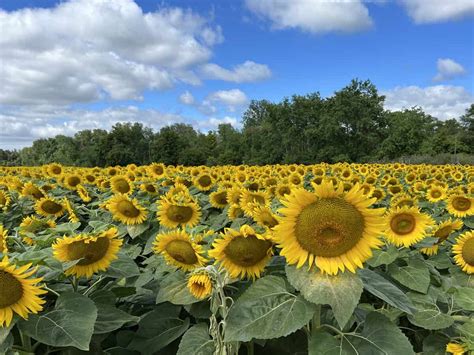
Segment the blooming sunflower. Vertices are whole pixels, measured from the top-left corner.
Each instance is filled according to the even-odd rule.
[[[31,197],[35,199],[35,200],[39,200],[44,197],[45,197],[45,193],[37,186],[31,182],[27,182],[23,187],[22,192],[21,190],[21,195],[27,197]]]
[[[270,208],[265,206],[257,206],[254,210],[252,215],[254,220],[260,225],[264,227],[269,230],[273,229],[278,223],[276,216],[275,216]]]
[[[121,194],[117,194],[110,199],[106,204],[107,209],[112,213],[114,219],[119,221],[127,225],[141,224],[145,221],[147,217],[147,213],[144,208],[140,205],[136,199],[130,199],[125,195]]]
[[[34,268],[29,270],[31,263],[18,268],[7,259],[6,255],[0,263],[0,327],[9,326],[12,321],[14,312],[26,320],[29,313],[37,313],[43,309],[42,304],[46,303],[39,296],[48,292],[36,285],[43,279],[39,278],[29,278],[37,270]]]
[[[187,286],[191,294],[198,299],[204,299],[210,296],[212,292],[212,282],[210,278],[207,273],[197,273],[190,276],[188,280]]]
[[[203,250],[202,246],[192,239],[191,236],[182,230],[174,230],[164,233],[157,234],[154,244],[154,250],[155,252],[163,255],[168,264],[173,265],[185,271],[190,271],[196,268],[204,265],[208,261],[202,256]]]
[[[227,196],[227,190],[223,189],[212,192],[209,197],[209,200],[212,206],[216,208],[222,209],[226,207],[228,203]]]
[[[262,191],[251,191],[244,189],[241,196],[240,205],[242,209],[247,215],[251,217],[254,209],[260,206],[269,206],[269,196],[268,192]]]
[[[459,194],[453,194],[448,198],[447,205],[447,209],[450,214],[456,217],[464,217],[469,216],[474,214],[474,198],[465,195]]]
[[[71,190],[75,190],[79,184],[80,185],[82,183],[82,179],[81,175],[77,174],[66,174],[63,179],[63,183],[65,187]]]
[[[456,239],[456,242],[453,246],[452,250],[454,254],[454,259],[457,265],[461,267],[462,270],[468,274],[474,274],[474,231],[468,231],[461,235]]]
[[[140,185],[140,189],[144,192],[145,192],[151,195],[155,195],[158,194],[158,191],[154,184],[151,182],[144,182],[144,183]]]
[[[165,198],[161,199],[159,203],[159,208],[157,215],[160,224],[168,228],[175,228],[179,226],[187,226],[192,227],[199,223],[201,213],[199,204],[188,196],[182,194],[175,196],[171,199]]]
[[[2,253],[4,254],[8,252],[7,243],[6,241],[7,237],[7,232],[9,232],[5,229],[4,228],[2,224],[0,224],[0,253]]]
[[[434,203],[445,199],[446,197],[446,192],[447,192],[445,188],[440,186],[434,185],[429,188],[426,193],[426,199],[430,202]]]
[[[202,173],[200,174],[194,178],[194,184],[199,190],[203,191],[207,191],[211,189],[214,183],[214,180],[210,174],[206,173]]]
[[[430,216],[423,213],[415,207],[402,206],[404,207],[397,207],[391,210],[385,218],[384,234],[388,240],[397,246],[401,246],[408,247],[422,240],[426,235],[428,227],[432,226],[433,222]]]
[[[153,178],[160,179],[166,177],[166,169],[164,164],[160,163],[152,163],[152,164],[148,166],[148,172],[149,176]]]
[[[47,166],[47,172],[51,177],[60,178],[63,172],[63,169],[61,165],[56,163],[52,163]]]
[[[214,258],[219,265],[226,269],[232,278],[245,277],[250,277],[254,279],[260,276],[271,257],[272,253],[272,243],[267,236],[256,233],[250,226],[244,225],[239,231],[231,229],[226,229],[224,233],[221,233],[221,238],[216,238],[208,255]]]
[[[37,214],[42,215],[48,217],[59,217],[64,214],[64,207],[61,203],[56,201],[55,199],[48,197],[44,197],[36,202],[35,206],[35,210]]]
[[[110,184],[112,192],[116,194],[125,194],[127,195],[133,192],[133,188],[130,180],[127,176],[123,176],[117,175],[110,179]]]
[[[43,231],[47,229],[56,227],[56,223],[53,220],[37,218],[33,216],[28,216],[23,219],[19,227],[19,234],[25,242],[25,243],[29,245],[33,245],[34,241],[27,233],[36,234]]]
[[[95,273],[101,271],[105,271],[113,260],[117,259],[117,254],[123,242],[124,241],[117,239],[118,231],[115,227],[96,235],[88,235],[82,234],[71,237],[66,236],[58,240],[52,245],[54,258],[62,262],[70,262],[80,260],[76,264],[65,271],[65,275],[74,275],[78,277],[83,277],[90,278]]]
[[[436,226],[434,231],[433,232],[433,237],[439,238],[438,239],[438,243],[442,243],[443,242],[448,238],[451,233],[462,228],[463,224],[462,220],[456,219],[457,220],[453,220],[449,219],[443,222],[442,222]]]
[[[382,229],[382,217],[384,209],[373,209],[369,208],[377,199],[365,196],[357,183],[349,192],[344,193],[342,182],[335,187],[331,181],[325,180],[319,185],[313,185],[314,193],[301,189],[294,191],[283,203],[285,207],[279,210],[283,216],[279,218],[279,224],[274,228],[275,238],[282,250],[280,254],[286,257],[288,264],[297,264],[298,268],[303,266],[307,260],[310,268],[314,263],[323,272],[334,275],[346,269],[354,273],[357,267],[362,268],[362,263],[372,256],[372,248],[378,248],[382,243],[379,239]]]

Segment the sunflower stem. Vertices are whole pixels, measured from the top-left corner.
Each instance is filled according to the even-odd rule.
[[[52,289],[45,285],[43,285],[42,288],[43,288],[49,292],[52,293],[58,297],[60,296],[60,294]]]
[[[76,292],[78,291],[78,279],[75,275],[72,277],[71,284],[75,293]]]
[[[103,279],[101,275],[98,280],[91,285],[84,293],[84,295],[88,295],[88,293],[92,291],[94,287],[96,287]]]
[[[254,355],[254,344],[251,340],[250,342],[246,343],[247,351],[247,355]]]
[[[22,346],[22,347],[25,351],[30,353],[32,352],[31,339],[31,338],[20,330],[19,331],[20,338]]]
[[[312,333],[321,327],[321,305],[317,305],[316,308],[316,309],[313,315],[311,327],[311,333]]]

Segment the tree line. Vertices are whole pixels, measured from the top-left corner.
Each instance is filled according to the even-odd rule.
[[[442,121],[424,112],[419,107],[398,111],[384,110],[384,97],[370,81],[353,80],[350,84],[326,98],[322,98],[319,93],[293,96],[275,104],[266,100],[252,101],[242,117],[242,129],[237,129],[229,124],[220,124],[216,130],[205,133],[196,130],[189,124],[175,124],[161,128],[158,132],[139,123],[118,123],[109,131],[98,129],[80,131],[73,136],[58,135],[53,138],[38,139],[30,146],[17,151],[0,150],[0,165],[38,165],[56,162],[67,165],[84,166],[102,166],[134,164],[147,164],[154,162],[177,165],[270,164],[282,163],[355,162],[393,161],[415,156],[435,157],[443,154],[452,158],[462,156],[472,163],[474,152],[474,104],[460,117]]]

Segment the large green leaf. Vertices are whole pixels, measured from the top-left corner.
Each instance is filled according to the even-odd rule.
[[[409,341],[399,328],[386,317],[377,312],[372,312],[366,318],[363,331],[360,333],[346,333],[338,339],[321,330],[319,330],[313,333],[309,342],[309,354],[312,355],[372,355],[410,355],[415,354]]]
[[[435,299],[429,295],[424,295],[412,293],[410,292],[408,295],[413,302],[416,308],[416,312],[412,315],[408,316],[409,321],[415,325],[427,329],[434,330],[443,329],[451,326],[454,322],[453,318],[446,314],[441,311],[437,304]]]
[[[410,299],[398,288],[392,283],[377,273],[368,269],[362,269],[357,272],[363,281],[365,289],[369,292],[383,300],[389,304],[411,315],[415,309],[415,308]]]
[[[27,321],[21,321],[20,326],[21,330],[31,337],[42,343],[60,347],[71,346],[85,351],[89,350],[89,344],[94,330],[94,326],[97,316],[97,309],[93,301],[78,293],[66,292],[58,298],[55,309],[40,315],[31,315]]]
[[[120,328],[126,323],[131,322],[137,322],[140,318],[131,315],[111,305],[105,304],[95,304],[98,310],[98,314],[94,329],[94,334],[103,334],[111,332]]]
[[[466,287],[459,287],[454,294],[454,301],[456,305],[464,310],[469,311],[474,311],[474,288]]]
[[[363,284],[359,277],[355,274],[347,272],[334,276],[327,275],[313,269],[310,271],[304,268],[297,268],[294,266],[287,266],[286,269],[288,280],[307,300],[316,304],[329,304],[340,327],[343,328],[351,317],[358,303],[363,290]]]
[[[423,293],[427,293],[430,282],[430,273],[428,268],[424,262],[420,260],[416,259],[409,260],[409,261],[407,266],[400,267],[394,264],[389,266],[388,271],[391,277],[392,277],[401,284],[415,291]]]
[[[399,251],[398,250],[395,246],[391,245],[389,246],[388,246],[386,250],[374,250],[372,258],[371,257],[368,261],[367,259],[367,264],[373,267],[376,267],[382,265],[388,265],[392,263],[396,260],[399,255]]]
[[[140,223],[142,224],[134,225],[128,225],[127,227],[127,231],[131,238],[134,239],[138,236],[145,232],[145,231],[149,229],[150,225],[149,223]]]
[[[187,287],[187,278],[185,274],[181,271],[177,271],[167,275],[160,283],[160,288],[157,295],[156,303],[169,302],[179,305],[185,305],[194,303],[199,301],[189,291]]]
[[[315,305],[307,301],[300,295],[296,295],[291,292],[290,288],[285,279],[275,276],[266,276],[256,281],[239,297],[229,313],[227,321],[226,335],[226,341],[249,341],[253,338],[262,339],[270,339],[285,336],[296,331],[309,322],[313,315],[316,307]]]
[[[186,331],[181,340],[177,354],[178,355],[210,355],[214,354],[215,348],[214,343],[209,334],[207,325],[203,323],[200,323],[195,325]]]
[[[449,338],[448,338],[444,335],[436,333],[437,334],[432,334],[427,337],[423,340],[423,352],[424,354],[435,355],[445,355],[446,353],[445,351],[447,343],[449,343]]]
[[[140,273],[139,269],[134,260],[127,255],[123,253],[119,253],[117,259],[112,262],[106,272],[106,276],[117,278],[127,278],[131,277],[138,276]]]

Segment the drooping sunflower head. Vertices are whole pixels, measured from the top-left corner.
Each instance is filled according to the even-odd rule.
[[[269,207],[265,206],[257,206],[254,210],[252,216],[255,221],[260,225],[264,227],[269,230],[272,230],[278,223],[277,217],[276,216]]]
[[[63,205],[59,202],[52,198],[48,197],[44,197],[36,202],[35,207],[35,211],[40,215],[42,215],[48,217],[59,217],[63,215],[65,210]]]
[[[31,263],[18,268],[14,264],[10,263],[6,256],[0,263],[0,328],[11,324],[14,313],[26,320],[31,312],[35,314],[43,309],[42,305],[46,302],[39,297],[48,292],[36,285],[43,279],[39,278],[29,278],[35,273],[36,269],[30,269]]]
[[[210,194],[209,199],[210,202],[213,207],[222,209],[225,208],[228,204],[227,194],[227,190],[223,189],[218,189],[220,190],[215,191]]]
[[[10,205],[11,199],[7,191],[0,190],[0,210],[8,209],[6,208]]]
[[[117,259],[117,255],[123,242],[121,239],[118,239],[118,230],[114,227],[95,235],[90,235],[82,234],[70,237],[66,236],[58,240],[52,245],[55,258],[62,262],[70,262],[80,260],[76,264],[65,271],[65,275],[74,275],[78,277],[83,277],[90,278],[95,273],[101,271],[105,271],[113,260]]]
[[[45,193],[37,186],[31,182],[26,182],[28,183],[25,183],[21,192],[21,195],[27,197],[31,197],[36,200],[40,200],[40,199],[45,197]]]
[[[323,272],[334,275],[347,269],[354,273],[357,267],[362,268],[362,263],[371,257],[373,248],[378,248],[382,243],[379,239],[382,229],[382,219],[383,209],[368,208],[375,202],[375,198],[370,198],[364,194],[358,184],[345,194],[342,183],[335,187],[332,182],[324,180],[320,185],[314,185],[314,193],[301,189],[294,191],[283,203],[285,207],[280,210],[279,224],[274,228],[275,238],[281,249],[280,254],[286,257],[288,263],[302,267],[307,261],[310,267],[314,264]]]
[[[271,257],[272,253],[272,243],[267,236],[256,233],[250,226],[244,225],[239,230],[227,229],[222,233],[220,238],[215,239],[212,248],[209,252],[209,256],[215,259],[220,266],[226,269],[229,274],[232,278],[244,277],[254,278],[260,276]]]
[[[56,227],[56,223],[52,219],[39,218],[32,216],[28,216],[23,219],[20,225],[19,234],[25,242],[29,245],[33,245],[34,241],[29,234],[37,234],[47,229]]]
[[[198,272],[200,273],[191,274],[188,280],[187,287],[192,295],[198,299],[204,299],[210,296],[212,292],[212,281],[210,277],[207,273],[203,272]]]
[[[7,245],[7,231],[1,223],[0,226],[0,253],[5,254],[8,252]]]
[[[141,206],[136,199],[131,199],[127,196],[122,194],[115,194],[106,204],[107,209],[112,213],[114,219],[119,221],[127,225],[131,225],[140,224],[144,222],[147,217],[147,213],[144,207]]]
[[[430,216],[421,212],[418,208],[414,207],[402,206],[404,207],[396,207],[389,212],[385,218],[384,234],[390,242],[397,246],[401,246],[408,247],[422,240],[427,234],[428,228],[432,226],[434,222]]]
[[[434,245],[427,247],[420,248],[420,252],[428,256],[436,255],[437,254],[439,250],[439,246],[438,244],[434,244]]]
[[[175,228],[179,226],[187,226],[192,227],[199,223],[201,212],[199,204],[189,197],[190,196],[182,195],[177,195],[170,199],[164,198],[160,199],[157,215],[160,224],[168,228]]]
[[[155,253],[163,255],[168,264],[172,265],[186,271],[190,271],[198,267],[205,265],[207,261],[203,254],[203,249],[189,234],[182,230],[175,230],[165,233],[159,233],[156,237],[154,244],[154,249]]]
[[[92,199],[89,194],[88,190],[81,184],[79,186],[78,184],[76,191],[79,196],[83,202],[90,202]]]
[[[464,194],[456,193],[451,195],[448,199],[447,204],[447,209],[450,214],[456,217],[465,217],[469,216],[474,215],[474,198]]]
[[[474,231],[468,231],[456,238],[456,242],[453,246],[452,250],[454,254],[454,259],[456,263],[465,273],[470,274],[474,274]]]
[[[438,224],[432,232],[434,237],[438,238],[438,243],[441,243],[445,241],[453,232],[462,228],[463,224],[462,220],[458,219],[454,220],[449,219],[445,221]]]
[[[268,192],[264,191],[251,191],[244,189],[241,196],[240,205],[245,214],[251,217],[254,209],[260,206],[269,206],[269,196]]]
[[[112,192],[116,194],[122,194],[127,195],[133,192],[133,186],[130,180],[127,176],[117,175],[110,179],[110,184]]]

